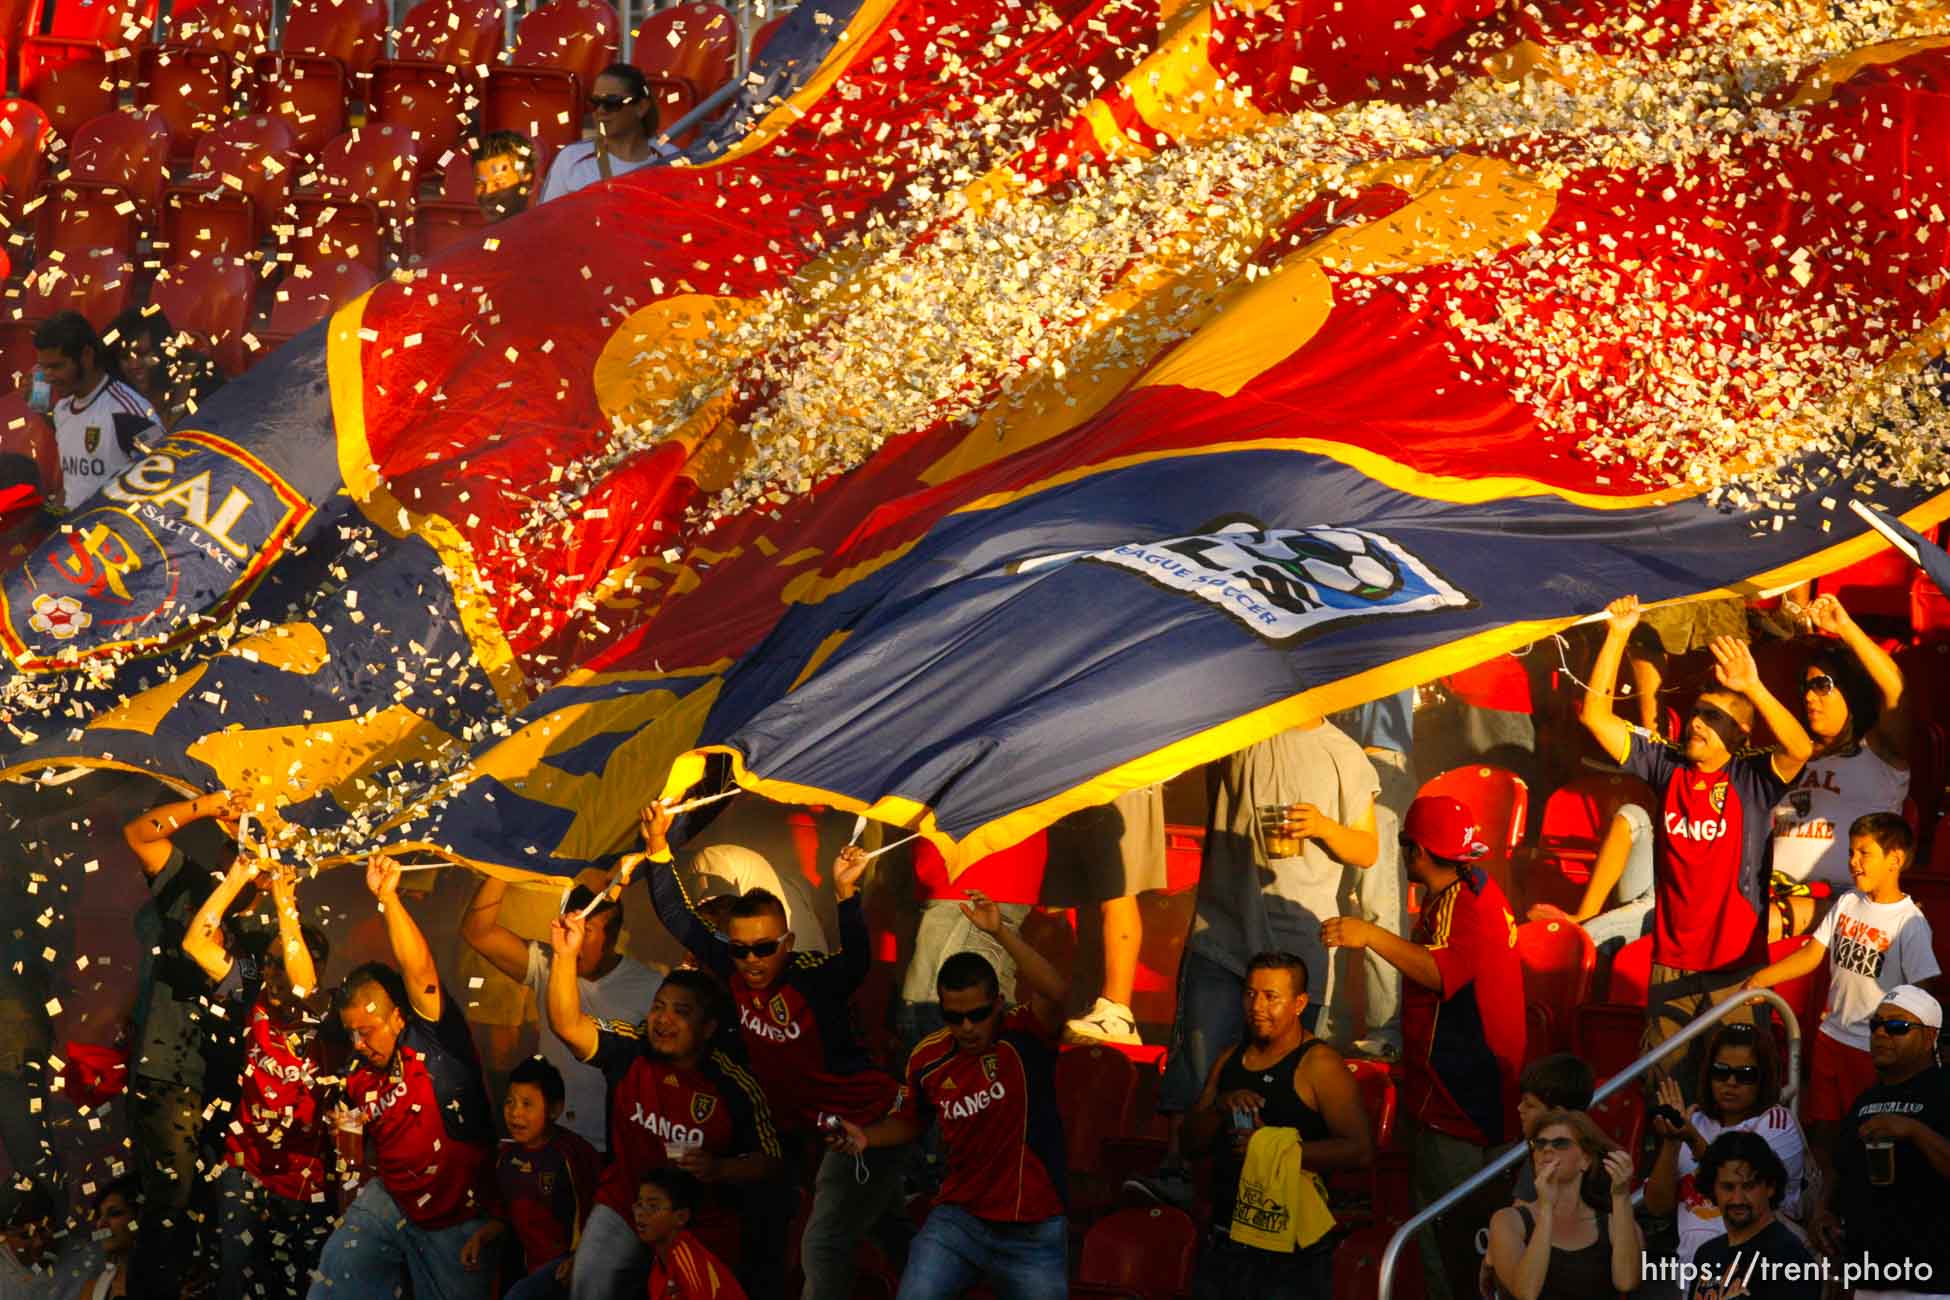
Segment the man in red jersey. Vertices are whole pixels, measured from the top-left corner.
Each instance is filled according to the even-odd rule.
[[[797,954],[782,901],[756,888],[731,901],[723,939],[699,918],[677,877],[667,836],[673,818],[659,803],[642,810],[642,835],[650,863],[649,888],[660,920],[700,963],[730,986],[751,1071],[764,1090],[782,1136],[810,1135],[821,1116],[829,1114],[863,1125],[889,1113],[900,1085],[873,1065],[853,1029],[849,1002],[871,967],[869,934],[857,888],[868,864],[863,850],[846,848],[832,869],[840,942],[834,953]],[[907,1152],[887,1148],[864,1156],[864,1178],[853,1160],[829,1151],[819,1168],[813,1208],[800,1245],[806,1300],[850,1300],[858,1244],[881,1217],[899,1206]]]
[[[1654,830],[1654,913],[1652,962],[1643,1049],[1662,1044],[1701,1011],[1735,992],[1767,962],[1767,845],[1773,831],[1772,811],[1813,754],[1813,743],[1799,719],[1766,688],[1747,644],[1724,635],[1711,640],[1718,689],[1701,693],[1686,724],[1683,744],[1675,745],[1616,716],[1612,696],[1624,650],[1642,615],[1637,596],[1623,596],[1607,606],[1608,628],[1582,702],[1581,720],[1609,757],[1652,786],[1661,803]],[[1747,742],[1757,712],[1780,743],[1772,753],[1752,749]],[[1662,1062],[1669,1070],[1682,1064],[1676,1052]]]
[[[189,923],[181,948],[211,981],[209,1036],[206,1100],[221,1144],[223,1169],[218,1177],[219,1289],[223,1294],[293,1300],[305,1293],[310,1266],[329,1229],[332,1215],[327,1176],[330,1141],[319,1107],[315,1023],[306,1006],[330,949],[322,933],[300,922],[295,896],[296,874],[289,866],[241,854]],[[247,885],[267,874],[277,915],[277,934],[234,939],[225,933],[224,916]]]
[[[1055,1094],[1054,1071],[1067,979],[1004,921],[996,903],[974,891],[961,909],[976,926],[999,942],[1017,966],[1019,977],[1040,1000],[1037,1009],[1005,1006],[993,965],[973,951],[954,954],[940,968],[936,986],[945,1028],[923,1040],[911,1053],[898,1105],[890,1116],[865,1126],[847,1120],[829,1141],[837,1154],[859,1158],[869,1150],[913,1143],[929,1119],[938,1124],[947,1168],[933,1209],[911,1248],[899,1291],[903,1300],[953,1300],[978,1280],[986,1280],[1004,1300],[1059,1300],[1068,1295],[1064,1136]]]
[[[1408,1128],[1418,1204],[1428,1204],[1480,1169],[1505,1138],[1504,1117],[1513,1111],[1526,1038],[1522,976],[1513,917],[1501,889],[1487,873],[1471,864],[1489,851],[1480,823],[1460,801],[1448,796],[1422,796],[1411,803],[1399,837],[1407,875],[1427,891],[1412,942],[1359,917],[1328,918],[1321,932],[1327,948],[1369,949],[1404,973],[1402,1115]],[[1421,1239],[1427,1295],[1442,1300],[1473,1285],[1477,1270],[1474,1236],[1479,1220],[1451,1213]]]
[[[778,1287],[778,1260],[766,1260],[761,1249],[740,1251],[741,1189],[774,1180],[782,1170],[781,1150],[766,1099],[757,1082],[715,1044],[722,1021],[723,991],[711,974],[696,970],[673,970],[660,985],[641,1025],[598,1019],[583,1012],[575,961],[584,943],[584,919],[571,912],[553,922],[550,936],[554,951],[546,1010],[558,1036],[579,1060],[601,1069],[609,1087],[610,1159],[599,1179],[595,1205],[576,1251],[572,1279],[573,1300],[598,1300],[639,1287],[652,1260],[631,1225],[632,1209],[642,1175],[668,1165],[679,1168],[709,1185],[710,1193],[690,1216],[689,1226],[719,1258],[739,1259],[747,1276],[763,1277],[772,1294]]]
[[[347,1101],[378,1175],[363,1186],[325,1247],[308,1300],[349,1300],[392,1295],[403,1277],[409,1277],[416,1300],[487,1300],[494,1280],[486,1270],[467,1270],[460,1259],[465,1246],[496,1210],[493,1177],[496,1137],[479,1061],[460,1002],[445,996],[427,941],[398,896],[399,865],[376,855],[366,865],[366,883],[378,902],[399,969],[371,962],[350,973],[334,1001],[359,1060],[344,1084]]]

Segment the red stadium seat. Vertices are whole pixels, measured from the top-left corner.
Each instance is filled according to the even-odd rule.
[[[1816,594],[1832,594],[1838,597],[1854,618],[1881,616],[1905,621],[1910,613],[1910,593],[1915,567],[1909,559],[1893,547],[1884,547],[1863,560],[1817,579],[1814,587]],[[1933,528],[1925,534],[1933,540],[1936,532]]]
[[[63,311],[74,310],[83,315],[99,332],[129,304],[134,286],[135,267],[127,254],[120,250],[98,249],[46,259],[27,277],[23,319],[29,322],[43,320]]]
[[[46,112],[54,131],[64,136],[91,119],[116,109],[122,91],[132,83],[140,51],[148,44],[156,16],[158,0],[39,0],[21,44],[19,79],[22,94],[38,103]]]
[[[486,225],[486,219],[473,196],[474,170],[471,154],[455,149],[444,166],[441,195],[435,199],[421,201],[417,206],[414,239],[414,256],[423,259],[454,245],[469,242]],[[540,172],[533,188],[540,191]]]
[[[299,167],[293,134],[283,119],[264,114],[230,120],[200,142],[189,180],[166,191],[160,244],[172,260],[180,261],[197,256],[254,257],[261,240],[286,213],[289,193]]]
[[[417,163],[411,133],[402,126],[382,124],[352,130],[325,146],[304,190],[291,196],[293,228],[288,242],[300,262],[360,260],[377,270],[382,268],[385,245],[408,231],[417,190]]]
[[[601,0],[552,0],[522,19],[510,64],[491,70],[482,111],[483,130],[517,130],[533,141],[545,142],[553,152],[580,138],[587,96],[600,69],[616,61],[619,27],[614,10]]]
[[[39,106],[25,99],[10,98],[0,102],[0,209],[10,216],[19,212],[22,206],[40,192],[49,132],[48,118]]]
[[[484,68],[499,57],[503,32],[502,10],[491,0],[425,0],[410,11],[396,35],[396,56],[373,65],[370,121],[401,124],[416,132],[421,171],[433,170],[441,157],[458,144],[482,92]]]
[[[288,273],[275,292],[266,327],[259,334],[264,352],[268,353],[360,296],[379,282],[377,274],[361,263],[341,262],[333,264],[296,266]]]
[[[118,190],[135,201],[146,217],[153,218],[158,211],[167,172],[169,137],[167,124],[153,110],[131,109],[105,114],[84,124],[74,135],[69,154],[70,171],[65,183]]]
[[[1098,1168],[1099,1149],[1104,1140],[1124,1135],[1129,1129],[1132,1103],[1137,1087],[1136,1070],[1129,1058],[1111,1046],[1066,1046],[1059,1054],[1054,1078],[1058,1104],[1064,1120],[1068,1162],[1072,1172],[1095,1172]]]
[[[1940,968],[1950,972],[1950,879],[1930,875],[1914,878],[1905,878],[1903,884],[1905,890],[1930,920],[1934,952]]]
[[[1517,928],[1518,953],[1523,967],[1524,994],[1529,1004],[1543,1007],[1550,1052],[1564,1050],[1571,1040],[1573,1010],[1587,998],[1595,965],[1595,951],[1591,938],[1581,925],[1571,921],[1546,920],[1526,923]]]
[[[1950,637],[1950,598],[1919,570],[1913,577],[1910,592],[1910,628],[1912,639],[1920,643]]]
[[[1638,1058],[1645,1025],[1645,1006],[1606,1002],[1582,1004],[1573,1011],[1571,1051],[1600,1075],[1616,1074]]]
[[[1419,795],[1448,795],[1461,801],[1476,817],[1491,851],[1478,864],[1498,882],[1508,898],[1514,898],[1511,857],[1523,835],[1528,811],[1528,789],[1523,779],[1504,769],[1479,764],[1452,769],[1421,785]]]
[[[735,17],[724,6],[697,0],[687,1],[649,16],[638,29],[632,45],[631,63],[647,75],[657,96],[659,126],[666,129],[735,76],[739,31]]]
[[[1647,1004],[1651,967],[1652,935],[1645,935],[1623,946],[1614,957],[1606,1000],[1612,1003],[1634,1005],[1643,1009]]]
[[[765,49],[792,14],[788,12],[777,15],[764,23],[751,35],[749,46],[748,65],[758,65]]]
[[[1085,1236],[1077,1276],[1078,1283],[1105,1288],[1120,1288],[1150,1300],[1167,1300],[1189,1287],[1198,1245],[1198,1229],[1189,1215],[1173,1208],[1154,1207],[1118,1210],[1092,1224]]]
[[[1918,842],[1926,849],[1932,844],[1942,811],[1946,774],[1950,772],[1950,743],[1942,726],[1933,720],[1912,717],[1909,751],[1911,766],[1910,795],[1916,807]]]
[[[0,0],[0,49],[4,50],[4,86],[17,85],[20,41],[30,29],[29,24],[35,0]]]
[[[1647,1123],[1644,1089],[1634,1084],[1625,1087],[1590,1108],[1588,1113],[1601,1130],[1637,1161]],[[1601,1076],[1596,1081],[1601,1088],[1607,1077]]]
[[[0,320],[0,389],[8,390],[6,395],[23,402],[19,395],[29,383],[31,374],[38,363],[38,352],[32,341],[32,326],[19,319]],[[43,482],[52,482],[52,468],[44,463],[40,468]],[[9,297],[7,314],[12,317],[19,305],[19,297]]]
[[[280,49],[259,55],[255,63],[257,110],[282,116],[290,125],[300,149],[309,153],[345,131],[348,120],[347,99],[363,95],[366,78],[375,62],[384,54],[388,12],[384,0],[310,0],[294,5],[285,22]]]
[[[1337,1170],[1326,1176],[1337,1215],[1351,1219],[1385,1218],[1411,1211],[1410,1199],[1406,1194],[1407,1153],[1395,1149],[1399,1096],[1393,1069],[1382,1061],[1352,1058],[1344,1062],[1359,1091],[1376,1155],[1371,1167],[1361,1170]]]
[[[1581,902],[1599,847],[1614,816],[1626,802],[1649,808],[1654,804],[1649,786],[1623,773],[1584,773],[1552,793],[1545,802],[1538,841],[1519,850],[1514,872],[1520,893],[1522,911],[1535,902],[1548,902],[1570,912]]]
[[[234,376],[244,370],[244,335],[251,312],[258,274],[250,263],[236,258],[205,258],[192,260],[165,268],[151,286],[150,303],[161,308],[174,328],[189,333],[227,375]]]
[[[1376,1300],[1379,1294],[1380,1263],[1388,1243],[1399,1225],[1395,1223],[1381,1222],[1357,1230],[1346,1237],[1334,1251],[1333,1300]],[[1422,1296],[1426,1290],[1420,1252],[1412,1238],[1398,1255],[1393,1280],[1392,1294],[1399,1297]],[[1245,1295],[1239,1300],[1252,1300]]]
[[[156,109],[170,129],[172,160],[189,160],[200,137],[230,117],[251,61],[267,45],[272,17],[268,0],[207,0],[191,9],[173,8],[170,34],[167,44],[145,47],[140,56],[137,103]]]

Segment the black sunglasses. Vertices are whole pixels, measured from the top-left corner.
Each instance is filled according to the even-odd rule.
[[[1920,1022],[1902,1018],[1888,1018],[1872,1017],[1869,1022],[1871,1033],[1882,1032],[1892,1037],[1903,1037],[1915,1029],[1926,1027]]]
[[[727,941],[727,947],[733,959],[742,960],[752,956],[763,959],[773,956],[781,946],[783,938],[746,943],[734,941]]]
[[[1691,716],[1717,732],[1726,727],[1738,731],[1740,726],[1731,715],[1709,704],[1699,704],[1693,708]]]
[[[972,1010],[957,1012],[943,1008],[940,1013],[946,1025],[956,1025],[964,1023],[978,1024],[987,1021],[995,1010],[994,1004],[990,1003]]]
[[[1804,683],[1804,692],[1814,694],[1818,696],[1825,696],[1837,689],[1837,683],[1831,675],[1825,674],[1817,674],[1807,678]]]
[[[1714,1062],[1709,1068],[1710,1078],[1715,1081],[1747,1084],[1758,1082],[1761,1074],[1760,1068],[1755,1065],[1746,1065],[1738,1066]]]
[[[1576,1144],[1574,1139],[1567,1137],[1558,1137],[1552,1138],[1538,1137],[1530,1140],[1529,1144],[1533,1151],[1544,1151],[1548,1150],[1563,1151],[1568,1150]]]
[[[592,108],[603,111],[615,111],[641,101],[645,97],[639,93],[622,96],[591,96],[589,102]]]

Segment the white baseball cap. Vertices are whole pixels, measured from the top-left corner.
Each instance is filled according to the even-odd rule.
[[[1942,1006],[1936,998],[1916,985],[1906,984],[1887,992],[1882,1000],[1882,1005],[1892,1005],[1900,1007],[1918,1022],[1932,1028],[1941,1029],[1943,1021]]]

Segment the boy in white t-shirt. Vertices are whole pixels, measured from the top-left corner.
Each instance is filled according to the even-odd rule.
[[[1856,818],[1849,830],[1849,870],[1855,888],[1840,898],[1805,945],[1747,979],[1745,988],[1767,988],[1809,975],[1827,958],[1830,970],[1829,990],[1819,1032],[1813,1036],[1810,1082],[1801,1113],[1824,1176],[1831,1170],[1831,1147],[1841,1119],[1857,1096],[1878,1081],[1869,1050],[1869,1019],[1894,988],[1931,980],[1939,974],[1930,924],[1918,905],[1901,890],[1900,878],[1914,851],[1914,833],[1900,815],[1881,811]]]

